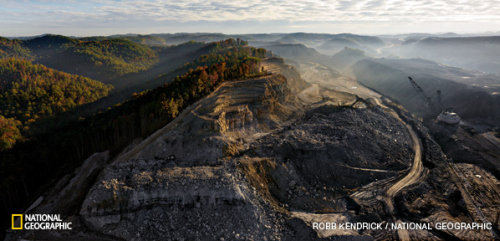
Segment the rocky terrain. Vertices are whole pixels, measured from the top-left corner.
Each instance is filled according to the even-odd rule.
[[[262,63],[262,65],[266,71],[276,74],[280,74],[284,76],[287,80],[288,87],[292,92],[294,94],[298,94],[311,86],[311,84],[302,79],[301,75],[297,71],[296,67],[288,64],[285,64],[285,60],[283,58],[275,57],[271,57]],[[296,64],[299,69],[301,65]]]
[[[65,240],[282,240],[408,240],[412,239],[441,240],[459,239],[472,240],[494,240],[496,234],[490,231],[458,230],[312,230],[312,222],[376,222],[381,223],[424,222],[434,226],[438,222],[492,222],[498,228],[493,210],[485,205],[496,204],[495,197],[482,182],[473,182],[472,175],[479,175],[495,187],[499,181],[481,167],[450,162],[426,127],[397,103],[374,92],[355,81],[317,63],[300,63],[301,74],[278,58],[263,60],[264,69],[274,74],[262,77],[225,82],[209,96],[191,105],[172,122],[145,139],[133,142],[111,161],[107,152],[96,154],[88,159],[75,173],[62,179],[31,213],[61,213],[65,219],[74,222],[74,230],[70,232],[25,232],[13,238]],[[464,178],[477,188],[477,195],[463,182]],[[478,208],[479,200],[483,206]]]
[[[373,110],[362,108],[338,107],[330,105],[324,105],[308,111],[302,119],[291,126],[279,132],[271,134],[252,144],[251,148],[246,152],[244,159],[254,157],[248,161],[254,163],[261,159],[276,168],[268,174],[274,185],[269,187],[272,194],[282,203],[286,203],[294,209],[314,212],[342,210],[346,207],[343,198],[361,187],[378,179],[384,179],[396,176],[410,166],[412,157],[411,148],[411,142],[403,126],[396,119],[389,117],[381,110],[377,108]],[[365,147],[360,150],[359,146]]]

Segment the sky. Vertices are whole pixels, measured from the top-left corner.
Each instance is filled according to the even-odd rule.
[[[303,32],[328,33],[350,33],[374,35],[378,34],[419,33],[443,33],[448,32],[463,33],[500,32],[500,0],[358,0],[354,1],[340,0],[250,0],[238,1],[216,0],[184,0],[180,1],[162,0],[88,0],[84,1],[68,0],[0,0],[0,36],[30,36],[48,33],[72,36],[87,36],[135,33],[139,34],[189,32],[213,32],[230,34],[253,33],[280,33]]]

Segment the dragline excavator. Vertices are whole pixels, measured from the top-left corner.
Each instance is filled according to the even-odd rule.
[[[460,120],[459,116],[454,112],[452,108],[447,108],[443,110],[441,98],[441,91],[437,89],[438,101],[438,105],[431,101],[431,99],[423,90],[412,78],[413,77],[408,77],[409,80],[415,90],[420,97],[432,111],[436,113],[440,113],[437,117],[438,122],[440,122],[450,124],[457,124],[461,121]]]

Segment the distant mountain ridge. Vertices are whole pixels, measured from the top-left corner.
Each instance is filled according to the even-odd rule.
[[[357,35],[351,34],[339,34],[334,36],[329,40],[318,46],[316,48],[325,54],[332,55],[346,47],[355,48],[361,49],[369,52],[373,52],[377,48],[384,46],[386,44],[378,37]]]
[[[435,61],[454,66],[470,69],[474,69],[486,72],[500,74],[500,36],[482,36],[478,37],[442,37],[408,38],[403,42],[401,46],[396,46],[392,49],[388,49],[387,51],[396,55],[408,58],[423,58]]]
[[[332,56],[334,66],[335,66],[338,71],[343,71],[350,66],[360,60],[367,58],[372,58],[368,56],[366,56],[364,51],[358,49],[346,47],[344,49],[338,52]]]

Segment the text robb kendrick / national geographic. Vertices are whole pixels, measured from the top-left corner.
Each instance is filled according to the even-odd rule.
[[[445,222],[435,223],[432,227],[430,223],[399,222],[397,223],[387,223],[365,222],[359,222],[355,223],[349,222],[342,223],[330,222],[312,222],[313,229],[318,230],[380,230],[384,229],[403,230],[434,230],[432,229],[441,230],[458,230],[473,229],[478,230],[482,229],[487,230],[492,230],[492,223],[476,223],[454,222]]]

